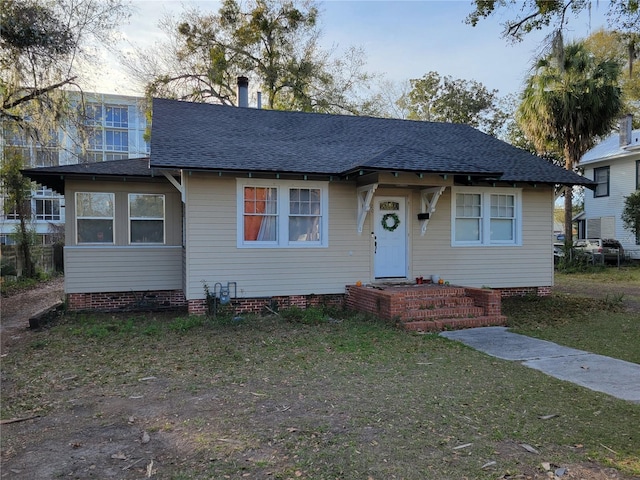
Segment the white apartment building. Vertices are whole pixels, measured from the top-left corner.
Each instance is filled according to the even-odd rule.
[[[17,134],[6,125],[2,125],[0,143],[0,160],[8,147],[13,147],[20,152],[25,160],[25,167],[40,167],[144,157],[149,155],[149,144],[143,139],[147,123],[143,98],[110,94],[86,93],[81,96],[75,92],[69,94],[72,100],[84,113],[84,130],[82,134],[77,127],[67,125],[59,130],[47,144],[40,144],[25,136]],[[32,218],[30,223],[42,243],[51,243],[56,230],[63,231],[65,219],[65,197],[58,192],[39,186],[32,192],[31,205]],[[0,194],[0,244],[14,244],[13,235],[20,220],[15,212],[7,212],[4,207],[5,197]]]

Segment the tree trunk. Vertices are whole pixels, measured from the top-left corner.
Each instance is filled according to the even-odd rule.
[[[564,208],[564,229],[565,239],[564,241],[566,249],[572,247],[573,243],[572,213],[573,187],[569,185],[564,188],[564,199],[565,203]],[[574,163],[569,148],[569,142],[566,142],[564,150],[565,164],[565,169],[572,172]]]
[[[564,207],[564,228],[565,240],[564,242],[566,247],[571,247],[573,243],[572,213],[572,202],[573,192],[571,186],[565,186],[564,197],[565,204]]]
[[[24,219],[24,215],[20,214],[20,235],[19,233],[20,240],[19,245],[23,255],[24,263],[24,267],[23,276],[30,278],[34,278],[36,275],[35,266],[32,258],[30,246],[30,240],[25,220]]]

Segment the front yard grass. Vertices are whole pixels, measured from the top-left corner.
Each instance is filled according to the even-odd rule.
[[[154,457],[157,479],[244,478],[370,479],[546,478],[542,462],[560,466],[588,465],[593,460],[622,469],[627,475],[640,475],[640,406],[549,377],[519,364],[496,359],[435,335],[408,334],[366,316],[313,310],[306,314],[285,312],[281,316],[208,319],[155,314],[143,315],[68,315],[57,325],[33,335],[32,339],[3,358],[2,419],[35,415],[73,418],[72,431],[88,431],[90,422],[105,427],[123,424],[135,413],[136,421],[153,439],[144,448]],[[5,431],[2,436],[3,452],[24,449],[26,440]],[[540,325],[547,312],[538,306],[527,309]],[[121,478],[142,478],[135,467],[120,473]],[[617,332],[617,345],[628,348],[627,335]],[[592,311],[610,312],[608,304],[596,304]],[[79,404],[94,413],[84,418]],[[566,326],[578,320],[566,316]],[[523,445],[533,447],[538,453],[527,451]],[[137,408],[123,407],[136,401]]]
[[[555,273],[556,291],[551,297],[527,297],[503,299],[503,313],[508,316],[510,326],[512,331],[559,343],[571,347],[640,364],[640,266],[633,266],[624,268],[597,268],[592,271],[567,274]]]

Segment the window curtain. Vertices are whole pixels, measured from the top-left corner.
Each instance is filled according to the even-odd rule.
[[[265,189],[265,204],[264,211],[265,215],[263,216],[261,221],[257,239],[259,241],[276,241],[276,223],[277,203],[275,197],[275,190],[271,189]]]
[[[272,188],[244,187],[244,241],[276,241],[277,198],[276,189]]]

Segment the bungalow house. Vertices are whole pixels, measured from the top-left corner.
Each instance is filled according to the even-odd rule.
[[[640,238],[627,229],[621,219],[621,215],[624,208],[625,197],[640,189],[640,130],[632,130],[632,117],[628,115],[621,120],[619,132],[613,133],[586,153],[579,162],[579,166],[583,168],[585,177],[592,179],[597,183],[593,191],[585,193],[584,201],[585,209],[578,218],[578,238],[617,238],[631,258],[640,259]]]
[[[465,125],[240,108],[154,98],[150,158],[25,170],[31,179],[65,194],[67,207],[65,259],[65,288],[70,309],[117,307],[152,297],[164,304],[186,304],[191,313],[205,312],[207,287],[212,292],[218,284],[228,288],[238,310],[258,310],[273,301],[304,306],[312,300],[374,302],[380,314],[383,302],[366,297],[367,293],[381,291],[390,284],[407,286],[435,274],[452,286],[498,295],[528,292],[545,295],[553,284],[552,246],[554,185],[589,185],[593,182]],[[392,307],[385,316],[396,315]]]

